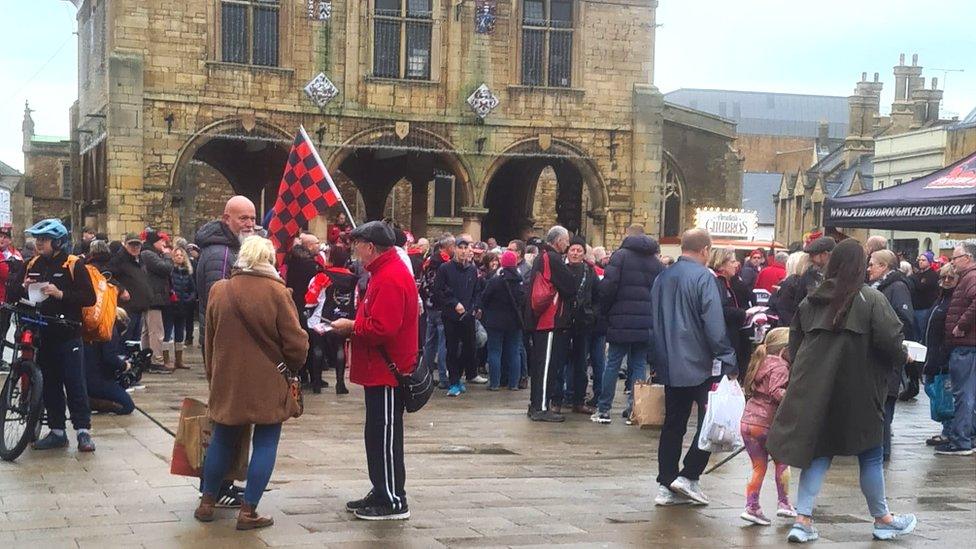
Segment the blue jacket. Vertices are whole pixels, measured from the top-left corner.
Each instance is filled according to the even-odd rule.
[[[199,301],[198,311],[201,315],[205,314],[210,290],[217,281],[229,278],[240,248],[240,241],[227,225],[220,220],[207,223],[199,229],[195,237],[195,243],[201,249],[195,272],[196,280],[196,285]]]
[[[607,341],[613,343],[647,343],[651,341],[652,318],[653,312],[651,290],[656,277],[665,269],[656,256],[660,249],[658,243],[647,235],[633,235],[625,238],[620,249],[614,252],[605,270],[604,277],[600,284],[600,304],[608,320]]]
[[[522,329],[522,312],[524,305],[524,293],[521,276],[516,268],[510,267],[502,270],[497,274],[489,279],[479,301],[478,307],[484,312],[481,321],[485,328],[509,331]]]
[[[190,303],[197,299],[195,277],[191,275],[188,269],[180,267],[174,267],[171,276],[171,281],[173,289],[177,297],[179,303]]]
[[[125,363],[122,357],[123,353],[122,346],[122,333],[117,324],[113,329],[113,336],[111,340],[104,342],[84,343],[84,355],[86,380],[101,380],[114,382],[118,372],[122,371],[125,367]]]
[[[463,266],[456,261],[450,260],[439,266],[434,284],[434,290],[437,296],[437,301],[446,320],[460,320],[455,308],[458,303],[462,304],[465,309],[465,315],[470,315],[474,313],[475,303],[482,289],[482,284],[478,274],[478,268],[472,263],[467,263]]]
[[[657,277],[652,288],[651,299],[655,305],[653,311],[653,341],[652,350],[657,374],[663,385],[677,387],[691,387],[700,385],[713,376],[713,359],[721,360],[721,373],[726,375],[737,372],[736,355],[726,336],[726,330],[720,295],[712,274],[706,267],[684,257],[680,257],[676,262]]]

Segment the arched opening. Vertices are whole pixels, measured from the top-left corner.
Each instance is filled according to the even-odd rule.
[[[542,235],[553,224],[563,225],[572,233],[581,234],[594,244],[602,244],[604,229],[602,211],[606,202],[603,186],[589,161],[578,151],[565,144],[553,142],[546,152],[540,149],[537,140],[533,139],[515,145],[502,154],[490,170],[486,179],[484,205],[488,211],[484,218],[482,238],[494,237],[500,243],[516,238],[524,239],[533,234]]]
[[[683,226],[683,180],[677,167],[670,155],[666,153],[663,174],[663,194],[660,236],[665,237],[680,237]]]
[[[393,126],[382,126],[361,133],[347,141],[328,161],[329,168],[335,175],[341,191],[352,188],[357,195],[354,201],[349,196],[349,204],[357,204],[357,222],[390,217],[419,236],[442,230],[458,230],[461,224],[461,207],[470,203],[468,171],[447,141],[430,132],[413,127],[402,140],[397,134]]]
[[[183,234],[193,234],[198,227],[222,214],[224,204],[233,194],[247,196],[255,203],[259,220],[273,207],[292,140],[285,132],[264,122],[257,122],[249,132],[238,118],[215,123],[201,130],[184,145],[171,175],[171,183],[178,219],[174,220],[175,230]]]

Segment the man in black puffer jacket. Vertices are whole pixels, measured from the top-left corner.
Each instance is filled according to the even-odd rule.
[[[600,286],[600,304],[608,320],[607,340],[609,344],[608,357],[602,381],[601,393],[597,405],[597,410],[591,417],[591,421],[608,425],[611,421],[610,410],[614,399],[618,371],[625,356],[627,357],[628,373],[628,383],[645,380],[646,374],[645,367],[650,350],[653,315],[651,299],[651,289],[656,277],[665,269],[657,257],[661,247],[654,239],[646,235],[633,235],[625,238],[619,250],[613,253]],[[628,402],[628,409],[632,407],[632,402]]]

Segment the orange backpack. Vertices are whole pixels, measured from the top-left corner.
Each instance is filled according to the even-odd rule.
[[[117,316],[118,288],[108,282],[105,276],[95,267],[86,263],[85,265],[92,283],[96,299],[95,305],[82,308],[82,337],[85,342],[105,342],[112,339],[113,331]],[[80,259],[76,256],[69,254],[63,265],[73,277],[74,264]],[[37,259],[35,256],[27,265],[28,272]]]

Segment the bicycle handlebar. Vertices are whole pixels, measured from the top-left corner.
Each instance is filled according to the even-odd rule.
[[[50,323],[59,324],[76,328],[81,327],[81,323],[59,316],[55,316],[45,315],[39,312],[36,307],[27,305],[22,303],[2,303],[0,308],[10,311],[22,317],[26,316],[32,320],[36,319],[44,322],[42,324]]]

